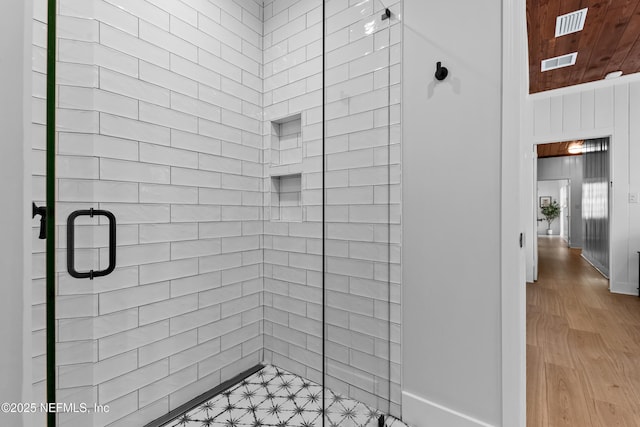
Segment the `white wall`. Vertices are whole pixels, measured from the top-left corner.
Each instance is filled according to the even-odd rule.
[[[31,401],[31,347],[30,330],[31,312],[30,308],[31,292],[27,275],[30,269],[29,239],[25,238],[30,223],[31,203],[28,151],[30,106],[29,96],[31,84],[28,71],[31,66],[31,57],[27,54],[31,41],[31,3],[20,0],[11,0],[3,3],[3,12],[0,17],[0,112],[0,128],[3,132],[2,151],[0,158],[0,198],[2,205],[0,213],[0,270],[2,277],[0,282],[0,338],[2,345],[0,356],[0,401],[17,403]],[[29,426],[28,416],[18,413],[10,414],[2,412],[0,416],[0,425]]]
[[[505,125],[507,140],[502,140],[502,11],[501,2],[443,2],[405,0],[403,122],[403,414],[407,422],[416,426],[439,425],[454,426],[503,425],[513,426],[523,423],[523,304],[522,291],[512,278],[518,279],[518,227],[517,190],[519,91],[523,87],[518,66],[508,72],[507,91],[515,90],[516,103],[509,96],[507,115],[512,121]],[[515,30],[505,26],[506,31],[522,43],[523,11],[505,8],[507,24],[516,15],[520,26]],[[513,345],[503,353],[501,312],[510,322],[508,334]],[[436,61],[442,61],[450,73],[446,81],[436,82],[433,77]],[[515,59],[523,44],[505,46],[507,62]],[[501,280],[506,280],[514,291],[501,289]],[[511,403],[503,408],[503,398]],[[503,367],[510,373],[503,376]]]
[[[636,118],[640,116],[640,73],[618,79],[591,83],[532,95],[528,98],[527,136],[523,141],[525,150],[530,150],[533,144],[596,137],[611,136],[611,177],[612,181],[610,231],[611,246],[610,269],[610,286],[612,292],[637,295],[638,279],[638,257],[637,252],[640,248],[640,204],[629,202],[629,193],[640,193],[640,170],[636,166],[640,160],[640,122]],[[527,280],[531,280],[534,256],[532,247],[527,254]],[[523,170],[530,183],[533,178],[529,171]],[[534,222],[531,216],[531,233]],[[523,197],[529,197],[531,191]]]

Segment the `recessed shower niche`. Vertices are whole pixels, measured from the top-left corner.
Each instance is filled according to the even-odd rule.
[[[301,174],[289,174],[291,175],[271,176],[271,221],[294,222],[302,222],[301,185]]]
[[[302,222],[301,184],[302,180],[302,145],[301,114],[299,113],[271,122],[270,168],[271,188],[271,221]]]
[[[271,151],[270,149],[272,174],[282,175],[288,173],[297,173],[301,172],[302,156],[302,142],[301,119],[301,114],[300,113],[277,120],[271,122]],[[273,170],[274,166],[277,170]]]

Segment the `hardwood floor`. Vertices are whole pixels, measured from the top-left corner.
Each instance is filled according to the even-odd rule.
[[[558,426],[587,427],[640,426],[640,297],[609,294],[607,280],[602,276],[580,256],[580,249],[567,249],[562,239],[544,237],[539,238],[539,281],[527,284],[527,427],[554,427]]]

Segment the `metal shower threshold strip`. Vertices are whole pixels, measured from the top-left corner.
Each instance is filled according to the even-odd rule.
[[[161,427],[198,406],[213,398],[234,385],[241,382],[247,378],[263,369],[264,365],[257,365],[249,369],[224,382],[212,389],[198,396],[157,419],[145,425],[144,427]]]

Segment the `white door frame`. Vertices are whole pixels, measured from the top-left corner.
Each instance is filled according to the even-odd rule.
[[[533,204],[533,209],[532,213],[534,222],[532,236],[533,248],[533,280],[538,281],[538,240],[537,227],[538,205],[537,197],[538,193],[537,183],[538,179],[537,160],[538,162],[537,148],[538,144],[533,144],[533,151],[532,162],[533,178],[532,185],[534,190],[533,193],[534,197]]]
[[[3,379],[0,385],[0,396],[3,402],[16,403],[33,401],[32,393],[31,280],[32,269],[31,250],[32,229],[31,208],[32,193],[31,182],[31,155],[32,37],[33,1],[9,0],[3,3],[3,13],[0,17],[0,55],[3,65],[0,70],[0,127],[3,131],[2,152],[0,159],[0,198],[5,209],[0,213],[0,228],[3,238],[0,242],[0,269],[3,275],[0,288],[0,319],[4,325],[0,334],[5,351],[0,353],[0,373]],[[1,418],[8,424],[18,426],[31,426],[31,413],[4,413]]]
[[[528,62],[526,24],[526,2],[520,1],[502,0],[503,52],[502,67],[502,135],[501,220],[501,293],[502,383],[502,426],[526,427],[526,253],[527,239],[521,206],[525,180],[521,171],[523,164],[522,154],[525,118],[527,114],[526,101],[528,90]]]
[[[571,247],[571,242],[572,238],[571,227],[572,220],[571,209],[572,204],[571,203],[571,196],[572,194],[571,189],[572,179],[567,179],[568,184],[566,187],[566,191],[565,198],[566,196],[567,209],[566,216],[567,218],[566,223],[567,231],[566,229],[567,239],[567,243],[568,247]]]
[[[614,209],[615,205],[611,185],[613,173],[614,140],[613,131],[597,131],[581,132],[567,135],[565,134],[558,138],[548,138],[536,139],[532,143],[534,153],[533,160],[533,172],[531,177],[534,190],[533,231],[533,264],[534,280],[538,280],[538,253],[537,224],[536,218],[537,214],[537,145],[579,140],[583,140],[603,138],[609,138],[609,143],[608,147],[609,155],[609,220],[608,224],[609,230],[609,282],[613,283],[614,262],[613,255],[613,247],[611,240],[614,218]]]

